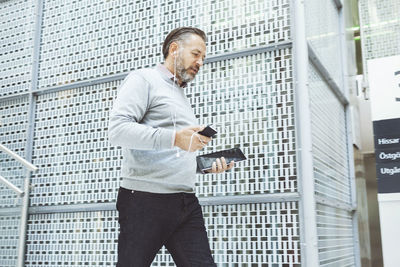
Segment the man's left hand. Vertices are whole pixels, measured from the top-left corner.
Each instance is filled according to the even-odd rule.
[[[221,173],[228,170],[232,169],[234,166],[234,161],[231,161],[228,166],[224,157],[219,158],[221,159],[216,159],[216,160],[212,165],[212,169],[207,172],[210,173]]]

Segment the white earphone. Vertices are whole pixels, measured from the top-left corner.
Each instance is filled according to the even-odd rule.
[[[174,90],[174,86],[176,83],[176,60],[177,60],[176,56],[177,52],[175,50],[172,54],[174,57],[174,67],[173,80],[173,84],[171,84],[172,93]],[[174,127],[174,131],[176,132],[176,106],[175,109],[174,114],[171,113],[171,119],[173,123]],[[179,149],[177,146],[176,151],[177,149],[176,157],[180,157]]]

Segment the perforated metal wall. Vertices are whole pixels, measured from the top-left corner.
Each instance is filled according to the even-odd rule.
[[[298,205],[295,201],[285,203],[273,203],[207,206],[204,207],[204,216],[205,220],[211,247],[216,263],[220,266],[244,266],[252,264],[255,266],[300,266],[299,222],[298,219]]]
[[[24,97],[10,100],[0,101],[0,143],[17,153],[20,157],[26,157],[25,152],[28,121],[28,98]],[[0,152],[0,175],[7,179],[20,188],[22,189],[23,179],[26,175],[25,169],[17,162],[7,154]],[[21,201],[14,192],[1,183],[0,184],[0,207],[14,207],[20,205]]]
[[[58,213],[56,214],[40,214],[30,216],[28,227],[27,248],[27,252],[25,266],[115,266],[116,245],[118,234],[118,221],[116,212],[112,211],[103,211],[101,212]]]
[[[340,29],[339,24],[339,12],[333,0],[305,0],[306,24],[306,28],[307,40],[325,67],[341,89],[343,91],[342,82],[342,74],[341,53],[340,38],[339,33]]]
[[[367,73],[367,60],[377,58],[398,55],[400,54],[400,21],[399,17],[400,11],[400,4],[398,0],[387,0],[383,1],[377,0],[360,0],[359,3],[361,34],[362,53],[364,62],[364,73]]]
[[[268,1],[258,0],[249,2],[213,1],[155,1],[130,1],[126,0],[114,1],[78,1],[46,0],[43,12],[43,22],[40,63],[39,87],[53,86],[112,74],[154,65],[162,60],[161,47],[163,40],[168,32],[177,27],[187,25],[202,28],[208,35],[208,56],[245,48],[255,47],[289,39],[290,35],[289,16],[289,0],[280,0]]]
[[[299,223],[297,202],[288,202],[286,203],[249,204],[209,206],[203,206],[203,211],[211,247],[217,266],[245,266],[250,263],[254,266],[300,266]],[[30,267],[47,265],[52,266],[115,266],[116,258],[118,231],[118,219],[116,210],[96,212],[62,213],[54,214],[40,214],[31,216],[28,227],[28,249],[26,265]],[[157,255],[152,266],[175,266],[171,257],[164,248]]]
[[[20,216],[0,216],[0,266],[5,267],[15,267],[17,259],[17,253],[19,233],[19,224]]]
[[[208,196],[295,192],[297,188],[296,173],[294,114],[294,106],[291,65],[292,63],[290,48],[228,60],[220,61],[205,65],[201,73],[192,86],[187,89],[187,94],[200,124],[206,125],[213,124],[219,133],[212,142],[213,146],[206,147],[200,154],[239,146],[250,160],[237,164],[235,171],[220,175],[198,175],[198,181],[197,192],[199,196]]]
[[[107,132],[109,111],[112,105],[112,100],[116,93],[116,89],[120,81],[51,93],[38,96],[36,109],[34,147],[33,152],[33,164],[39,167],[39,171],[33,174],[32,181],[35,187],[31,194],[31,206],[43,206],[61,204],[104,202],[114,202],[116,198],[116,191],[119,185],[119,173],[121,162],[121,152],[109,144]]]
[[[25,158],[25,152],[27,132],[28,122],[28,97],[22,97],[20,98],[0,101],[0,144],[1,144],[12,150],[20,156]],[[9,267],[15,267],[17,260],[19,233],[20,215],[6,215],[0,214],[0,266]],[[21,165],[8,155],[0,151],[0,175],[8,180],[19,188],[23,188],[23,180],[26,175],[26,171]],[[20,209],[22,200],[10,189],[0,182],[0,212],[6,208],[13,208]]]
[[[32,73],[32,65],[33,41],[36,1],[30,0],[14,0],[12,1],[2,1],[0,4],[0,12],[1,16],[0,23],[0,96],[8,95],[28,91],[30,87]]]
[[[311,63],[309,66],[309,91],[311,107],[311,120],[312,128],[313,150],[314,169],[315,191],[316,195],[328,199],[351,204],[351,182],[349,178],[349,173],[347,145],[346,119],[344,106],[340,103],[321,76]]]

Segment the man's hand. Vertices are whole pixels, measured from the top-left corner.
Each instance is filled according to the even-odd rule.
[[[219,158],[221,159],[216,159],[216,160],[212,165],[212,169],[206,172],[209,173],[221,173],[228,170],[232,169],[234,166],[234,161],[231,161],[228,166],[224,157]]]
[[[197,132],[202,130],[206,127],[202,126],[192,126],[183,129],[176,132],[175,138],[175,142],[174,146],[177,146],[183,150],[193,152],[203,148],[203,147],[207,145],[207,143],[211,141],[211,138],[198,134]]]

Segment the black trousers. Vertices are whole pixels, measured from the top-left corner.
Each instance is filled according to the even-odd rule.
[[[150,266],[161,247],[165,245],[178,267],[216,267],[210,249],[206,230],[204,224],[203,214],[197,198],[194,194],[184,193],[160,194],[130,190],[120,187],[117,200],[117,209],[119,212],[119,217],[120,231],[118,241],[118,260],[117,267],[145,267]]]

